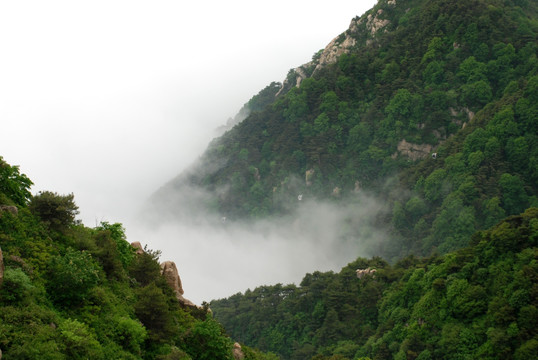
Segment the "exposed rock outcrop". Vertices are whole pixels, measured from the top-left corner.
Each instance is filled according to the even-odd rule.
[[[365,41],[367,45],[372,43],[376,34],[390,24],[390,20],[384,18],[384,10],[378,7],[377,11],[352,19],[348,29],[331,41],[325,48],[315,55],[311,61],[291,70],[286,79],[282,82],[282,86],[275,96],[276,97],[294,87],[299,87],[303,80],[311,76],[315,76],[321,70],[328,65],[335,64],[341,55],[350,53],[357,45],[359,41]],[[395,6],[396,0],[389,0],[386,6]]]
[[[376,13],[375,15],[369,14],[366,19],[366,27],[372,36],[376,34],[379,30],[387,26],[390,22],[388,19],[381,19],[380,17],[383,13],[383,9],[379,9]]]
[[[8,212],[14,215],[18,215],[18,209],[16,206],[4,205],[0,205],[0,217],[2,216],[2,212]]]
[[[141,254],[145,253],[144,252],[143,248],[140,242],[136,241],[134,242],[132,242],[131,245],[134,249],[135,247],[135,253],[140,255]]]
[[[342,54],[347,53],[356,45],[356,39],[351,36],[351,31],[349,30],[332,40],[324,49],[321,54],[319,58],[318,63],[315,68],[314,74],[325,66],[327,65],[336,63],[338,59]],[[354,29],[354,21],[351,22],[350,29]]]
[[[310,169],[305,172],[305,182],[306,186],[311,186],[312,184],[312,179],[315,172],[315,170],[314,169]]]
[[[361,191],[361,184],[359,180],[356,180],[354,184],[354,192],[357,193]]]
[[[335,197],[340,197],[341,193],[341,188],[339,187],[335,187],[334,189],[333,187],[332,196]]]
[[[185,294],[183,289],[181,281],[176,265],[173,261],[166,261],[161,264],[161,272],[164,277],[169,285],[173,290],[176,296]]]
[[[202,309],[191,301],[183,297],[184,292],[179,274],[177,268],[176,264],[172,261],[166,261],[161,264],[161,273],[164,277],[168,284],[172,289],[179,303],[184,307],[190,307],[198,309]]]
[[[398,154],[405,156],[414,161],[416,160],[425,158],[429,156],[433,148],[433,146],[429,144],[416,144],[407,142],[404,138],[397,144],[397,152],[392,155],[393,158],[397,158]]]
[[[369,268],[369,267],[365,269],[358,269],[356,270],[357,278],[361,279],[367,276],[369,276],[374,277],[374,276],[377,271],[375,268]]]
[[[242,350],[241,345],[237,342],[235,342],[233,348],[232,353],[235,360],[240,360],[244,359],[244,354]]]

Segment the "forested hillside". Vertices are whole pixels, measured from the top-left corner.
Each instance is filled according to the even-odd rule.
[[[474,232],[491,226],[506,216],[519,213],[537,203],[538,165],[537,120],[538,113],[537,2],[530,1],[470,0],[432,0],[382,1],[361,17],[353,19],[349,29],[338,37],[324,50],[314,55],[311,62],[290,71],[284,84],[271,84],[244,106],[251,114],[212,143],[197,164],[162,189],[155,197],[158,204],[174,209],[172,194],[187,186],[207,190],[210,195],[203,200],[212,210],[229,219],[260,218],[292,213],[302,200],[313,199],[338,203],[353,202],[362,194],[368,194],[387,206],[387,212],[376,218],[376,226],[390,229],[390,245],[378,250],[378,255],[393,259],[409,254],[445,253],[465,246]]]
[[[31,180],[19,171],[18,167],[9,165],[0,156],[0,356],[3,360],[68,359],[183,359],[232,360],[234,343],[225,333],[221,325],[212,318],[206,307],[181,306],[161,272],[158,251],[147,249],[137,252],[126,240],[122,224],[102,223],[94,228],[85,227],[75,219],[78,212],[73,195],[61,195],[48,191],[34,195],[30,193]],[[243,359],[275,359],[244,346],[242,352]]]
[[[203,203],[226,219],[258,219],[293,215],[308,199],[358,209],[365,195],[386,206],[375,217],[371,226],[386,229],[387,239],[373,251],[379,257],[355,260],[338,273],[316,272],[306,275],[300,285],[266,285],[211,303],[215,315],[235,338],[264,350],[276,352],[284,359],[533,359],[538,352],[537,305],[538,108],[538,3],[531,1],[471,0],[380,0],[372,10],[352,20],[349,28],[305,64],[290,71],[283,84],[271,84],[245,106],[249,115],[212,143],[197,164],[163,188],[155,197],[158,204],[171,204],[173,192],[182,189],[204,189]],[[342,223],[348,240],[362,241],[353,210]]]
[[[236,338],[259,349],[275,351],[284,359],[344,360],[349,359],[507,359],[526,360],[535,359],[538,352],[538,208],[531,208],[521,215],[511,216],[489,230],[475,233],[472,237],[471,246],[443,256],[432,256],[427,258],[407,257],[392,265],[379,258],[368,259],[360,258],[344,267],[339,273],[327,272],[314,272],[305,276],[299,286],[278,284],[271,286],[263,286],[210,303],[215,315]]]

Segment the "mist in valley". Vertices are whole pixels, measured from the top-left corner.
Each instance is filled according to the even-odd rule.
[[[351,201],[333,202],[294,198],[297,203],[295,209],[285,216],[269,219],[248,221],[228,218],[212,211],[206,206],[213,195],[198,188],[169,186],[160,190],[139,215],[138,222],[128,225],[128,238],[162,251],[161,261],[168,260],[175,261],[182,279],[185,297],[198,304],[203,302],[225,297],[263,285],[299,283],[305,274],[317,271],[339,271],[343,266],[359,257],[369,257],[376,254],[387,242],[388,236],[384,231],[373,226],[376,217],[382,215],[386,209],[380,202],[364,193],[353,194]]]
[[[102,221],[123,223],[130,242],[138,241],[152,249],[162,251],[161,260],[175,260],[182,278],[187,298],[199,303],[264,284],[298,282],[305,273],[317,270],[337,270],[358,256],[369,256],[369,247],[384,238],[383,233],[373,232],[366,225],[358,238],[347,230],[350,222],[368,222],[380,206],[366,197],[353,206],[339,207],[329,203],[302,202],[294,217],[273,222],[262,221],[247,225],[230,219],[224,223],[219,215],[209,215],[204,206],[195,205],[208,194],[195,193],[190,205],[180,202],[183,210],[151,208],[147,203],[154,192],[193,164],[227,121],[255,94],[273,81],[283,81],[289,69],[309,61],[314,54],[347,28],[351,19],[366,12],[376,1],[357,2],[348,0],[325,3],[274,1],[262,4],[239,0],[182,4],[174,1],[147,2],[117,1],[96,1],[86,4],[56,0],[48,2],[3,2],[0,6],[0,45],[5,55],[0,59],[0,156],[33,180],[32,194],[47,190],[63,194],[73,193],[80,212],[79,218],[86,226],[95,227]]]

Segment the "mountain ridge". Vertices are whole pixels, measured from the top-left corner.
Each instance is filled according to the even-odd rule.
[[[291,71],[279,90],[279,83],[272,83],[250,101],[257,108],[211,144],[196,165],[160,190],[158,204],[169,211],[170,219],[174,218],[174,189],[189,188],[204,192],[206,204],[220,216],[228,218],[260,218],[288,214],[299,205],[298,196],[332,202],[349,200],[357,194],[357,190],[369,192],[390,206],[391,212],[381,224],[392,229],[396,252],[381,253],[391,259],[412,252],[426,254],[442,245],[432,226],[450,204],[442,201],[450,194],[460,210],[452,209],[447,222],[459,221],[455,213],[465,208],[474,225],[465,225],[464,237],[481,228],[488,201],[501,201],[496,213],[514,214],[515,208],[505,204],[504,199],[509,197],[508,182],[521,184],[518,197],[527,205],[536,203],[537,190],[534,181],[536,130],[532,123],[534,108],[532,104],[536,72],[536,6],[531,2],[505,2],[477,0],[463,3],[448,1],[380,1],[362,16],[353,19],[349,28],[334,40],[310,62]],[[480,186],[485,175],[500,184],[501,170],[506,172],[504,188],[489,183],[487,189]],[[480,134],[491,140],[487,150],[485,141],[478,148],[469,142]],[[319,67],[322,54],[333,54],[335,45],[339,56]],[[530,164],[525,164],[515,152],[528,148]],[[441,247],[442,252],[465,244],[463,238]],[[476,187],[476,194],[465,193],[462,187]],[[499,127],[509,124],[513,131],[504,133]],[[421,244],[416,238],[436,237]],[[434,183],[447,175],[443,185]],[[517,157],[520,163],[515,168],[511,165]]]

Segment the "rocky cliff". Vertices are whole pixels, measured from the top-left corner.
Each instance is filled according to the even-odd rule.
[[[390,22],[386,17],[386,12],[382,7],[389,8],[396,5],[396,0],[387,0],[389,1],[379,3],[379,8],[375,8],[370,10],[361,16],[353,18],[347,30],[342,33],[331,41],[325,48],[314,55],[311,61],[291,70],[284,81],[281,89],[277,94],[277,96],[293,87],[299,87],[302,81],[307,78],[318,74],[327,66],[336,63],[342,54],[347,54],[359,46],[375,46],[375,38],[378,33],[385,31]]]

